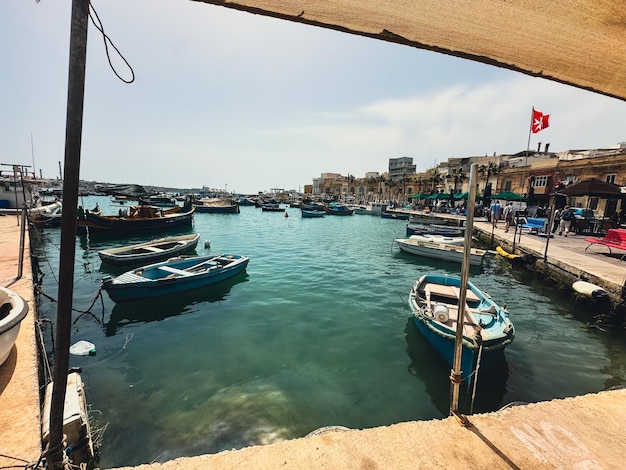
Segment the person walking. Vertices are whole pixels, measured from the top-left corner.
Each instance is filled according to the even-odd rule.
[[[555,209],[553,222],[552,233],[555,233],[557,230],[560,224],[560,216],[562,211],[561,210],[557,208],[558,209]]]
[[[565,237],[567,237],[570,230],[571,223],[573,218],[574,217],[569,205],[566,205],[563,211],[560,216],[559,235],[560,237],[565,231]]]
[[[497,223],[500,215],[501,209],[500,202],[497,200],[492,203],[492,204],[490,208],[491,220],[493,227],[497,227]]]
[[[507,205],[504,207],[503,212],[503,216],[505,223],[505,233],[508,233],[511,223],[513,220],[513,209],[512,202],[509,201]]]

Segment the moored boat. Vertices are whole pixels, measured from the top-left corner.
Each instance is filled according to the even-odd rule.
[[[464,235],[464,229],[462,228],[443,225],[433,224],[426,226],[420,226],[409,223],[406,228],[406,233],[407,237],[413,235],[440,235],[452,237],[459,237]]]
[[[113,248],[99,251],[98,254],[102,261],[114,265],[133,265],[153,263],[190,252],[196,248],[200,235],[198,234],[190,234],[185,235],[166,237],[138,244]]]
[[[222,255],[203,256],[184,258],[173,258],[166,261],[136,268],[126,272],[116,277],[106,276],[102,282],[102,286],[112,300],[116,302],[123,302],[183,292],[208,286],[232,277],[245,269],[249,261],[248,257],[230,254],[220,254]]]
[[[325,210],[326,214],[330,215],[334,215],[345,216],[353,215],[354,211],[345,205],[337,203],[332,203],[327,206]]]
[[[188,200],[183,207],[177,206],[167,210],[151,206],[132,206],[128,209],[120,209],[118,215],[99,215],[86,210],[82,219],[79,214],[78,227],[78,232],[100,233],[119,234],[123,233],[173,229],[192,225],[195,208]]]
[[[304,218],[315,218],[324,217],[325,213],[325,211],[301,209],[301,216]]]
[[[409,239],[394,239],[400,250],[408,253],[421,256],[448,261],[461,263],[463,260],[465,247],[461,246],[439,243],[408,238]],[[485,250],[467,247],[470,251],[469,261],[471,265],[478,266],[482,265],[483,259],[486,252]]]
[[[411,235],[408,239],[421,241],[426,242],[441,243],[449,245],[453,245],[460,246],[464,245],[465,241],[464,237],[451,237],[443,235],[434,235],[426,234],[424,235]]]
[[[196,212],[203,213],[240,214],[239,204],[229,198],[208,198],[206,199],[198,199],[194,200],[194,205]]]
[[[402,220],[409,220],[410,214],[408,213],[385,211],[380,214],[381,218],[389,219]]]
[[[463,321],[462,355],[461,366],[463,379],[468,381],[478,366],[489,365],[498,354],[502,354],[506,346],[514,340],[515,330],[507,311],[499,306],[487,295],[468,281],[464,306],[459,307],[459,301],[461,281],[460,277],[430,274],[421,276],[415,283],[410,292],[408,302],[416,325],[426,339],[438,352],[449,365],[453,366],[457,323],[460,317]]]

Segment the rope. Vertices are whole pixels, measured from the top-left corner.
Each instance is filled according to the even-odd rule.
[[[128,333],[127,335],[126,333],[125,341],[120,350],[119,350],[115,353],[107,358],[93,364],[91,364],[81,367],[84,369],[96,366],[101,364],[112,359],[121,353],[126,347],[128,343],[132,340],[134,336],[133,333]]]
[[[483,344],[481,340],[479,349],[478,356],[474,370],[470,376],[474,375],[473,380],[473,388],[470,409],[470,414],[473,414],[473,411],[477,386],[478,380],[478,374],[482,358]]]
[[[102,23],[96,11],[91,2],[89,2],[89,17],[96,28],[102,34],[106,55],[111,69],[118,78],[123,82],[129,84],[134,82],[135,78],[134,70],[126,59],[104,31]],[[110,53],[108,44],[108,42],[118,55],[124,62],[130,71],[132,79],[128,80],[122,78],[115,69],[111,61]]]

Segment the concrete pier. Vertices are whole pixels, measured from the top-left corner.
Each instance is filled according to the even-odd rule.
[[[146,469],[275,469],[490,469],[623,469],[626,450],[623,435],[626,424],[626,390],[620,389],[571,398],[511,407],[496,412],[469,416],[470,426],[463,428],[455,418],[403,423],[370,429],[332,431],[274,444],[174,460],[163,463],[123,468]],[[29,303],[30,311],[22,325],[17,342],[6,363],[0,367],[0,467],[20,466],[37,461],[41,453],[40,436],[40,412],[35,335],[35,310],[28,243],[24,259],[23,278],[16,279],[19,255],[19,228],[16,217],[4,216],[0,218],[0,278],[2,285],[18,293]],[[580,237],[550,239],[548,261],[571,273],[589,279],[601,279],[612,286],[623,286],[626,275],[626,263],[594,252],[584,253],[585,242]],[[544,239],[523,233],[520,249],[543,255]],[[494,230],[494,240],[512,242],[513,232],[505,234],[502,226]],[[482,233],[491,235],[491,225],[478,220],[474,227]]]

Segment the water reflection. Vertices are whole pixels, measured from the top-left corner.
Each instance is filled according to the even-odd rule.
[[[207,302],[211,303],[225,300],[234,286],[240,283],[247,282],[249,277],[246,270],[232,277],[219,283],[201,289],[150,299],[139,301],[116,304],[113,308],[108,322],[104,326],[106,336],[114,336],[122,327],[137,323],[143,323],[163,320],[169,317],[175,316],[197,310],[194,306],[200,303]]]
[[[408,368],[411,374],[422,381],[433,405],[444,416],[449,415],[450,405],[450,383],[449,379],[450,367],[427,341],[421,333],[415,324],[413,318],[409,317],[405,329],[408,354],[411,362]],[[464,382],[461,387],[461,392],[459,398],[459,410],[464,414],[495,411],[502,406],[509,374],[509,369],[504,355],[494,358],[493,363],[479,369],[478,379],[475,390]]]

